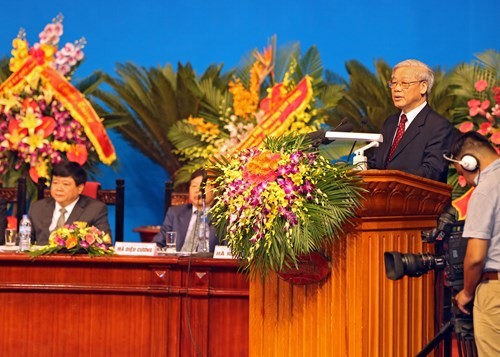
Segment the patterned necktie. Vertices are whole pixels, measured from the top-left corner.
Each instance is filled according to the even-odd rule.
[[[66,221],[65,215],[67,212],[65,208],[63,206],[60,210],[60,215],[57,221],[56,225],[56,229],[63,227]]]
[[[190,233],[186,238],[184,243],[181,249],[181,251],[186,252],[191,252],[193,251],[195,239],[197,235],[199,223],[201,215],[201,210],[197,210],[192,214],[196,214],[196,219],[193,228]]]
[[[404,134],[405,130],[405,125],[407,121],[407,118],[405,114],[402,114],[399,123],[394,140],[390,149],[389,155],[388,155],[386,163],[386,168],[396,149]]]

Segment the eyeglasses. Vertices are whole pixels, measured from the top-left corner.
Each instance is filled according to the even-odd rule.
[[[392,89],[398,87],[396,86],[400,85],[402,89],[408,89],[412,84],[417,83],[423,82],[425,80],[416,80],[418,81],[404,82],[388,81],[388,87]]]

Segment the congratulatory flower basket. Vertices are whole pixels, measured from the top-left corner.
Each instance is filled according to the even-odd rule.
[[[280,272],[286,269],[297,268],[301,256],[320,250],[341,235],[348,220],[354,216],[362,198],[363,191],[361,176],[346,163],[332,164],[322,156],[304,137],[295,136],[267,138],[262,148],[250,148],[225,157],[214,159],[215,186],[217,191],[214,205],[211,210],[214,223],[218,228],[219,236],[225,238],[234,256],[242,260],[244,269],[251,273],[265,277],[269,271]]]
[[[76,254],[87,254],[93,257],[98,256],[110,255],[114,254],[114,250],[110,245],[112,244],[110,235],[102,231],[93,226],[87,226],[87,222],[75,222],[72,224],[66,225],[53,231],[49,238],[49,245],[40,247],[34,247],[30,250],[29,254],[34,257],[51,254],[60,253],[73,255]]]

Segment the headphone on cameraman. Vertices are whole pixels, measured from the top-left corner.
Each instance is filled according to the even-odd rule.
[[[460,160],[455,159],[451,156],[447,156],[446,154],[443,154],[443,157],[448,161],[457,163],[465,170],[469,172],[474,172],[478,170],[479,168],[479,160],[474,156],[470,154],[464,154]]]

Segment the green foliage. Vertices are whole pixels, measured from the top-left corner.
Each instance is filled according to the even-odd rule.
[[[0,59],[0,83],[4,82],[11,74],[10,70],[9,69],[9,58],[5,57],[4,57]]]
[[[358,131],[375,132],[379,131],[383,122],[387,116],[396,112],[391,97],[389,88],[386,86],[391,74],[391,70],[387,64],[381,60],[375,62],[375,73],[371,73],[370,70],[357,61],[351,60],[346,63],[346,67],[349,77],[349,82],[341,79],[337,76],[328,75],[336,81],[342,81],[346,88],[344,97],[340,101],[334,111],[336,119],[348,118],[353,121]]]
[[[182,117],[196,113],[199,108],[200,101],[193,93],[192,87],[196,87],[196,76],[190,64],[183,66],[179,64],[176,75],[170,65],[148,69],[129,63],[124,64],[118,64],[117,74],[118,78],[107,76],[106,81],[112,88],[112,92],[99,92],[94,95],[103,105],[99,108],[107,108],[108,112],[125,120],[127,124],[117,127],[117,131],[124,139],[137,148],[146,156],[172,174],[181,166],[177,158],[172,152],[174,148],[166,136],[170,127]]]

